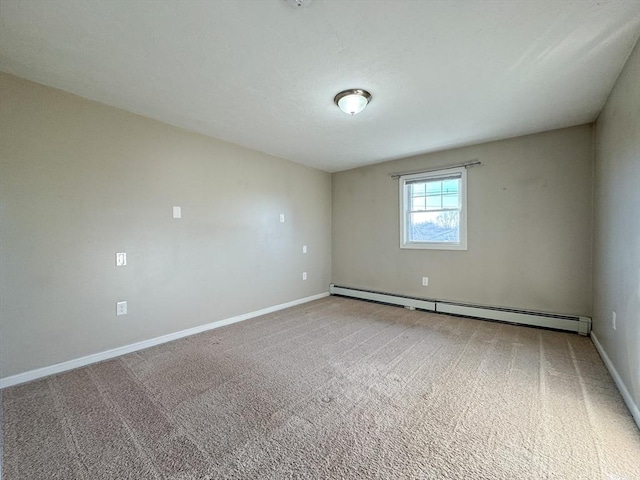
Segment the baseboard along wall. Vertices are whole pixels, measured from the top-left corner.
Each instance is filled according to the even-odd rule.
[[[243,321],[329,296],[329,291],[319,294],[299,299],[221,320],[173,333],[116,348],[49,366],[32,370],[0,379],[0,389],[24,383],[41,378],[117,357],[126,354],[203,332]]]
[[[634,400],[627,387],[604,349],[598,339],[595,333],[591,332],[590,337],[602,359],[606,367],[613,378],[637,426],[640,430],[640,409]]]

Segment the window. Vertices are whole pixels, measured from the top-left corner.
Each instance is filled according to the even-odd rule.
[[[400,248],[466,250],[466,169],[464,167],[400,176],[400,229]]]

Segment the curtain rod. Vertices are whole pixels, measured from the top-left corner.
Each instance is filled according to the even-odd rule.
[[[425,173],[435,171],[457,168],[462,167],[467,168],[471,166],[477,165],[481,165],[481,161],[476,159],[468,162],[459,164],[441,167],[437,167],[407,172],[395,173],[388,174],[393,178],[398,178],[402,176],[414,174]]]

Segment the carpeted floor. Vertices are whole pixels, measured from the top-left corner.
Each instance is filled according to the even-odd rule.
[[[640,434],[589,338],[576,335],[426,313],[341,298],[331,297],[6,390],[4,392],[4,480],[27,479],[371,479],[640,479]]]

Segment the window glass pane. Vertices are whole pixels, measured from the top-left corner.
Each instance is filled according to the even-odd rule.
[[[459,206],[459,196],[456,192],[456,194],[443,195],[442,200],[442,204],[443,208],[458,208]]]
[[[442,181],[434,181],[426,183],[426,191],[428,195],[437,195],[441,194],[442,190]]]
[[[425,197],[414,197],[412,198],[411,199],[411,210],[415,211],[418,210],[425,210]]]
[[[410,185],[411,189],[411,193],[409,193],[413,196],[414,195],[421,196],[425,194],[425,183],[418,183]]]
[[[443,186],[442,185],[443,193],[447,194],[448,193],[453,193],[457,194],[459,191],[459,186],[460,180],[458,179],[449,179],[442,182]]]
[[[439,195],[434,195],[426,197],[426,206],[430,208],[442,208],[442,197]]]
[[[435,243],[460,242],[459,211],[448,211],[446,212],[426,212],[410,213],[408,216],[407,237],[409,242],[431,242]]]

